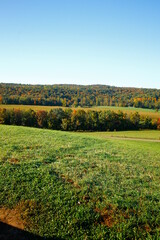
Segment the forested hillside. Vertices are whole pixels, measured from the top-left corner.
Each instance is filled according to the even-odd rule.
[[[110,106],[137,107],[155,109],[160,109],[160,89],[154,89],[132,88],[127,88],[117,87],[102,85],[90,85],[86,86],[78,85],[32,85],[14,84],[10,84],[0,83],[0,103],[5,104],[13,104],[36,105],[61,106],[68,107],[73,106],[75,107],[80,106],[84,107],[95,106]]]

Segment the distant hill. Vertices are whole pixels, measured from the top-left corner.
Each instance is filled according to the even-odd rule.
[[[131,88],[127,87],[118,87],[103,85],[90,85],[86,86],[82,85],[61,85],[63,84],[55,85],[34,85],[16,84],[12,84],[0,83],[0,103],[5,104],[12,104],[35,105],[62,106],[66,107],[73,106],[75,107],[80,106],[84,107],[97,106],[110,106],[137,107],[155,109],[160,109],[160,89]]]

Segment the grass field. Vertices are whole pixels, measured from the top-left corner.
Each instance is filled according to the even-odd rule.
[[[58,239],[160,239],[160,147],[160,142],[133,141],[108,139],[104,136],[111,133],[76,133],[47,130],[23,127],[0,125],[0,209],[16,209],[20,214],[26,230],[32,233],[45,238],[54,237]],[[139,131],[138,138],[148,138],[148,133],[156,140],[159,135],[159,131]],[[125,135],[132,137],[130,132],[125,132]]]
[[[160,111],[158,112],[154,111],[156,110],[140,108],[128,107],[121,107],[103,106],[98,106],[100,107],[82,108],[81,107],[75,108],[71,108],[74,109],[84,109],[85,111],[90,110],[100,111],[101,110],[111,110],[116,112],[121,111],[122,111],[128,114],[128,115],[132,113],[137,112],[142,116],[148,116],[152,118],[153,119],[158,120],[156,119],[160,118]],[[23,110],[33,109],[35,111],[42,110],[49,111],[54,108],[58,108],[60,107],[46,106],[28,105],[8,105],[0,104],[0,108],[13,109],[13,108],[18,109],[16,108]],[[61,107],[64,109],[65,109],[65,107]]]
[[[137,139],[152,140],[160,140],[160,131],[156,130],[145,130],[141,131],[123,131],[107,132],[97,132],[99,133],[94,132],[88,133],[88,137],[89,135],[100,139],[104,139],[109,137],[114,138],[114,137],[125,138]]]

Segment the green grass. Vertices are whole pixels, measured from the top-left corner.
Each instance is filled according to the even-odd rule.
[[[117,110],[126,111],[124,110],[135,112],[135,111],[148,112],[155,112],[155,110],[151,109],[142,108],[128,107],[123,107],[109,106],[100,106],[96,108],[103,109],[109,109],[115,111],[113,110]]]
[[[26,228],[27,230],[40,236],[50,237],[54,237],[65,239],[160,239],[160,233],[160,143],[156,142],[134,141],[105,139],[102,133],[75,133],[55,131],[23,127],[0,125],[0,207],[18,208],[26,222]],[[157,137],[156,132],[151,133]],[[143,130],[139,134],[143,135]]]
[[[144,130],[142,131],[123,131],[107,132],[94,132],[88,133],[88,136],[92,136],[100,139],[104,139],[109,137],[113,137],[128,138],[138,139],[151,140],[160,140],[160,131],[156,130]],[[83,133],[81,134],[85,134],[87,133]]]

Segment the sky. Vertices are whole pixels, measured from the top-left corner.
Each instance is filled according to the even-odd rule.
[[[0,0],[0,82],[7,83],[46,84],[79,84],[83,85],[100,84],[123,87],[160,88],[160,0]]]

